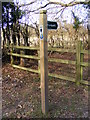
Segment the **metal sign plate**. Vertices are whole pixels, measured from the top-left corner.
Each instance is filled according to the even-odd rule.
[[[47,21],[47,28],[50,29],[57,29],[58,25],[57,22],[49,21]]]

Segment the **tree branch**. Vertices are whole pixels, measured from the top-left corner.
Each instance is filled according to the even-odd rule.
[[[35,0],[29,3],[25,4],[18,5],[20,6],[18,7],[24,7],[32,4],[36,2],[38,0]]]
[[[80,2],[73,2],[75,1],[71,2],[67,4],[56,2],[49,2],[43,6],[40,7],[33,10],[28,11],[28,13],[27,14],[31,12],[34,12],[47,7],[48,5],[52,5],[52,4],[56,5],[60,5],[62,7],[66,7],[64,8],[74,6],[79,4],[83,4],[86,5],[90,3],[90,1]],[[32,2],[24,5],[23,3],[23,6],[29,5],[35,2],[35,1]],[[21,8],[22,6],[22,5],[20,6]]]
[[[52,4],[60,5],[62,7],[66,7],[73,6],[78,4],[82,4],[86,5],[90,3],[90,1],[80,2],[78,1],[77,3],[75,0],[67,4],[58,2],[49,2],[43,6],[38,8],[39,9],[44,8],[49,5]],[[22,4],[18,6],[20,7],[27,6],[32,4],[38,1],[36,0],[33,1],[27,4]]]

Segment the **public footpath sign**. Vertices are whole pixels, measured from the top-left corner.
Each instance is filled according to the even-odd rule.
[[[57,22],[49,21],[47,21],[47,27],[49,30],[52,29],[56,30],[58,26]]]

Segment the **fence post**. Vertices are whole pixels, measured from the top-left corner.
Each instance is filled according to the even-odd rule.
[[[13,42],[10,46],[11,58],[11,65],[13,65],[14,60],[12,55],[13,51]]]
[[[20,66],[24,67],[25,66],[25,62],[24,58],[21,57],[20,60]],[[25,53],[24,50],[20,50],[20,54],[24,54]]]
[[[40,27],[39,25],[40,29],[40,69],[41,83],[41,99],[42,109],[42,113],[46,114],[48,111],[48,62],[47,47],[47,19],[46,10],[42,10],[41,12],[40,10],[40,22],[39,20],[40,24],[39,23]]]
[[[76,54],[76,84],[79,85],[80,83],[80,76],[81,78],[80,71],[80,57],[81,45],[81,41],[79,41],[81,40],[77,41]]]
[[[83,80],[83,66],[80,65],[80,80]],[[83,62],[84,57],[84,53],[81,53],[80,55],[81,59],[80,62]],[[83,49],[83,44],[81,40],[81,52]]]

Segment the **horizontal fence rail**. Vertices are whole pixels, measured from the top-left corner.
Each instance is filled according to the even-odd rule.
[[[76,82],[76,79],[71,77],[61,75],[53,74],[49,73],[48,76],[51,77],[57,78],[68,81],[75,82]],[[81,80],[80,82],[81,84],[90,85],[90,82],[89,81]]]
[[[66,76],[54,74],[49,73],[48,76],[57,78],[70,81],[75,82],[75,78],[73,78]]]
[[[15,68],[19,68],[20,69],[25,70],[36,73],[40,73],[40,71],[38,70],[36,70],[24,67],[12,64],[14,65],[11,65]]]
[[[67,52],[76,53],[76,50],[69,49],[65,49],[55,48],[48,48],[48,51],[59,52],[64,52],[62,53]]]
[[[66,60],[61,59],[49,58],[48,61],[50,62],[63,63],[67,64],[71,64],[75,65],[76,63],[76,61]]]
[[[40,58],[36,56],[26,55],[13,53],[8,53],[8,55],[10,55],[18,57],[27,58],[39,60]]]
[[[76,61],[66,60],[61,59],[49,58],[48,61],[51,62],[61,63],[68,64],[76,65]],[[81,62],[80,65],[86,67],[90,66],[90,63],[86,62]]]
[[[90,66],[90,63],[86,62],[81,62],[80,65],[86,67]]]
[[[7,46],[7,45],[4,47],[8,48],[12,48],[21,49],[34,50],[39,50],[41,48],[37,47],[33,47],[23,46],[17,46],[13,45]]]
[[[23,46],[13,46],[13,48],[22,49],[35,50],[39,50],[41,48],[37,47],[33,47]]]

